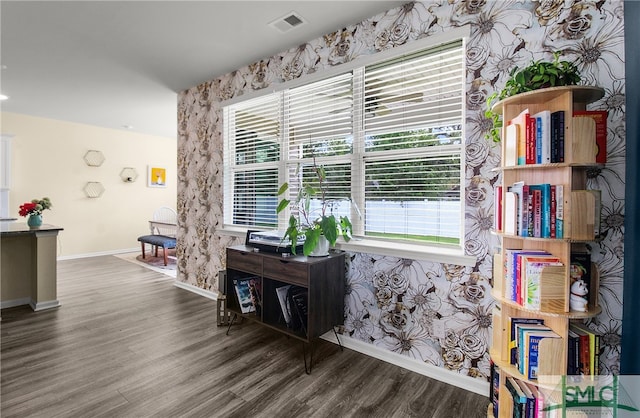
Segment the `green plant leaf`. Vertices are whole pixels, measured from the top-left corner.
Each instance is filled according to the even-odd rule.
[[[286,192],[287,191],[289,186],[288,183],[289,182],[286,182],[282,184],[278,190],[277,195],[279,196]]]
[[[337,225],[336,221],[335,216],[332,215],[328,216],[323,216],[320,221],[320,228],[325,237],[329,242],[331,246],[335,245],[337,238],[338,231],[337,230]]]
[[[276,213],[279,213],[289,206],[290,202],[290,201],[286,199],[282,199],[279,203],[276,210]]]
[[[340,227],[343,239],[347,242],[351,239],[352,235],[352,230],[353,228],[351,223],[348,217],[344,216],[340,216]]]

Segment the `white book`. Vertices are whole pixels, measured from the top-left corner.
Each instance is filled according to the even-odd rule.
[[[514,124],[506,126],[505,150],[504,165],[506,167],[512,166],[516,166],[518,162],[518,134],[519,136],[518,126]]]
[[[517,227],[517,194],[513,192],[509,191],[505,195],[505,202],[504,209],[505,217],[504,224],[503,228],[506,235],[516,235]]]

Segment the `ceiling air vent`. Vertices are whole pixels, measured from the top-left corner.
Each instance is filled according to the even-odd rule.
[[[296,27],[306,23],[306,20],[301,16],[295,12],[290,12],[284,16],[277,19],[269,23],[269,27],[270,26],[274,28],[283,33],[287,32],[291,30]]]

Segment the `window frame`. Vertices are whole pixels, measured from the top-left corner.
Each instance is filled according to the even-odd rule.
[[[413,242],[406,240],[383,239],[363,235],[355,237],[350,242],[338,241],[336,247],[342,250],[390,255],[400,257],[452,263],[460,265],[472,266],[477,261],[475,257],[465,255],[463,250],[465,235],[464,221],[465,207],[464,190],[465,178],[464,143],[456,145],[450,145],[449,148],[458,148],[460,157],[460,186],[461,192],[460,229],[459,244],[440,244],[432,242]],[[284,83],[278,91],[271,90],[268,94],[278,93],[282,101],[286,90],[320,81],[352,71],[354,82],[363,77],[364,69],[367,66],[455,41],[461,40],[463,52],[465,48],[468,28],[461,28],[466,30],[457,30],[442,36],[436,36],[428,42],[415,41],[410,48],[396,48],[391,51],[385,51],[354,63],[350,67],[343,65],[333,71],[322,72],[314,77],[303,77],[295,83]],[[354,123],[353,138],[356,145],[350,155],[335,157],[328,157],[318,160],[322,162],[339,160],[351,162],[352,180],[352,188],[362,192],[352,194],[352,199],[364,201],[364,177],[356,174],[359,170],[364,170],[364,141],[355,140],[356,136],[365,134],[361,130],[364,126],[363,121],[355,119],[361,119],[362,112],[354,105],[353,111]],[[288,166],[297,162],[288,160],[288,136],[281,134],[280,157],[278,164],[279,184],[284,183]],[[224,199],[224,211],[225,221],[221,233],[243,237],[247,228],[230,225],[226,222],[227,216],[233,205],[233,197]],[[224,120],[226,124],[228,106],[258,97],[244,95],[240,98],[223,103],[225,115]],[[286,224],[289,215],[281,212],[278,217],[280,228]],[[227,177],[226,156],[225,158],[225,197],[230,197]],[[224,152],[227,157],[231,150],[225,136],[224,143]],[[363,93],[354,88],[354,104],[363,105],[355,96]],[[464,137],[465,110],[463,105],[461,123]],[[466,71],[463,57],[463,80],[466,79]],[[437,151],[425,150],[425,153],[438,152],[444,147],[439,146]],[[364,233],[364,218],[361,223],[362,227],[357,232]],[[287,133],[286,120],[282,129]],[[359,215],[352,210],[352,218]],[[393,246],[388,245],[393,241]]]

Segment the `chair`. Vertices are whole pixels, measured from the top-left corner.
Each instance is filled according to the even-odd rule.
[[[161,235],[175,237],[177,228],[177,214],[175,210],[169,207],[160,207],[154,212],[150,226],[151,235]]]
[[[151,245],[156,257],[158,256],[158,248],[162,246],[163,250],[164,266],[168,264],[167,250],[172,249],[176,247],[177,217],[176,211],[168,207],[159,207],[154,213],[152,218],[149,222],[150,230],[151,234],[138,237],[138,241],[141,242],[142,258],[145,259],[145,244]]]

